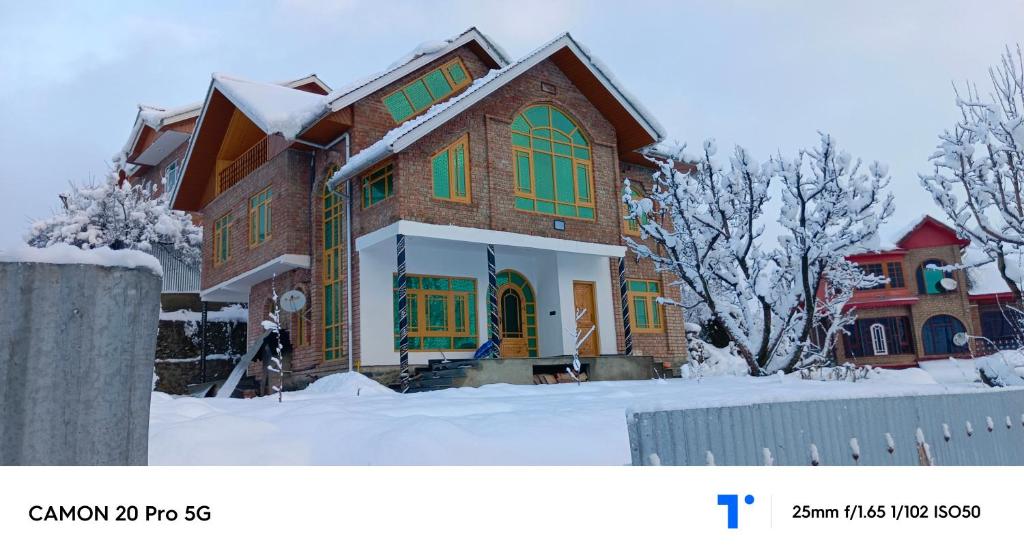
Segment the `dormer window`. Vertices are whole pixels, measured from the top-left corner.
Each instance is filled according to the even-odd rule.
[[[439,67],[384,98],[384,105],[396,123],[401,123],[424,112],[432,105],[451,96],[465,88],[470,83],[470,75],[460,58],[456,58]]]

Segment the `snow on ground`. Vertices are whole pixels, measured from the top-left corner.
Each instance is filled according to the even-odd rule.
[[[360,375],[344,373],[326,377],[303,391],[286,393],[280,405],[274,396],[249,400],[176,397],[153,393],[150,435],[150,463],[160,465],[187,464],[267,464],[482,465],[626,465],[630,460],[625,414],[627,409],[684,408],[802,400],[991,391],[979,383],[939,384],[927,373],[916,369],[908,371],[873,371],[868,379],[854,383],[802,380],[796,376],[760,378],[720,375],[699,380],[680,379],[524,386],[502,384],[401,395]]]

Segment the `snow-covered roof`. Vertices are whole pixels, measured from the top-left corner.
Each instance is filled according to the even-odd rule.
[[[169,108],[145,104],[139,104],[136,120],[126,143],[114,160],[123,160],[132,152],[141,136],[142,127],[147,126],[157,131],[163,127],[200,116],[203,105],[202,101]],[[331,93],[331,88],[314,73],[295,79],[277,82],[276,85],[294,89],[309,84],[315,84],[325,91]]]
[[[324,114],[328,109],[327,96],[308,92],[281,85],[252,81],[241,78],[215,73],[213,77],[213,87],[225,96],[255,124],[268,134],[281,133],[286,139],[294,139],[304,127]]]
[[[965,251],[962,260],[970,279],[969,295],[985,295],[1011,293],[1000,273],[995,260],[990,257],[981,249],[968,247]],[[1007,255],[1007,267],[1013,266],[1020,267],[1020,261],[1011,255]]]
[[[332,111],[337,111],[407,76],[455,50],[472,42],[476,42],[501,67],[508,65],[511,59],[494,41],[473,27],[457,35],[441,41],[428,41],[421,44],[394,62],[384,71],[368,75],[334,91],[327,96]]]
[[[419,116],[410,120],[391,130],[378,141],[350,158],[348,162],[337,171],[329,181],[331,187],[355,176],[380,161],[402,150],[481,100],[495,90],[517,77],[563,48],[569,48],[594,74],[656,141],[662,140],[665,136],[664,128],[617,82],[609,71],[568,33],[564,33],[522,58],[500,69],[492,70],[486,75],[477,79],[462,93],[444,102],[436,104]]]

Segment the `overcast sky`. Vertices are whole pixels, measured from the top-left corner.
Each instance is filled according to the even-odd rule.
[[[671,2],[448,1],[408,2],[329,0],[138,2],[66,2],[0,0],[0,192],[0,245],[20,241],[31,219],[49,215],[69,180],[101,179],[131,130],[138,102],[170,107],[201,100],[213,71],[257,79],[284,80],[314,72],[335,88],[383,68],[421,42],[451,36],[470,26],[480,27],[516,59],[566,29],[593,51],[661,122],[672,138],[696,145],[705,137],[717,138],[721,152],[736,142],[747,146],[759,160],[815,145],[817,129],[830,132],[855,156],[889,163],[898,210],[888,229],[896,228],[934,207],[918,184],[917,173],[929,171],[928,157],[941,130],[955,121],[951,81],[986,79],[986,68],[996,62],[1004,45],[1023,41],[1024,3],[1020,0],[934,0],[860,1],[734,0]]]

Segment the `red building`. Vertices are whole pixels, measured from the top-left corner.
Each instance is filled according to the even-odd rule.
[[[970,355],[968,348],[956,345],[952,338],[959,332],[986,337],[1003,348],[1015,347],[1017,335],[1005,313],[1005,304],[1014,302],[1012,296],[992,263],[956,269],[967,259],[978,260],[977,254],[969,250],[969,241],[958,237],[952,228],[930,216],[925,216],[896,236],[894,242],[882,245],[879,251],[865,252],[847,257],[870,273],[888,278],[888,284],[856,291],[849,307],[856,311],[857,319],[848,336],[843,337],[837,347],[839,360],[888,367],[913,367],[918,361]],[[975,340],[971,347],[977,352],[988,352],[993,349],[989,341]]]

